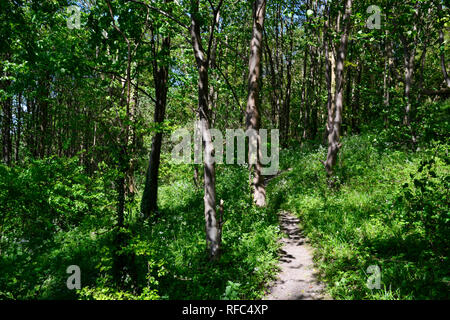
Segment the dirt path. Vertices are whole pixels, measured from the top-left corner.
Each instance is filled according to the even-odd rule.
[[[288,236],[280,241],[284,244],[281,250],[280,268],[281,270],[276,281],[270,286],[269,293],[264,299],[267,300],[327,300],[332,298],[323,293],[325,287],[323,283],[319,283],[316,278],[316,273],[312,257],[312,249],[303,235],[298,226],[299,220],[288,212],[280,212],[280,224],[282,231]]]

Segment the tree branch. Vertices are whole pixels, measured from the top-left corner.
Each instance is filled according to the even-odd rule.
[[[178,17],[174,17],[174,16],[165,11],[150,5],[144,2],[136,0],[125,0],[128,2],[132,2],[140,4],[145,6],[150,9],[159,13],[169,19],[175,22],[180,26],[187,30],[189,30],[189,26],[180,21]]]

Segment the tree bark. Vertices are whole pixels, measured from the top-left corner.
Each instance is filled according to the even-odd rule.
[[[343,99],[344,83],[344,65],[350,29],[350,20],[352,9],[352,0],[346,0],[345,11],[343,21],[344,26],[336,59],[336,84],[335,107],[335,111],[330,118],[332,119],[329,130],[328,139],[328,147],[327,158],[324,164],[328,177],[333,176],[333,168],[336,162],[338,153],[341,147],[340,140],[340,129],[342,122]]]
[[[211,28],[208,52],[206,55],[202,45],[200,29],[201,23],[199,15],[199,0],[192,0],[191,5],[191,17],[190,36],[199,75],[198,84],[198,114],[200,121],[203,143],[205,151],[204,164],[204,209],[205,221],[206,241],[210,259],[218,259],[220,252],[220,235],[221,237],[220,226],[216,214],[215,166],[214,160],[213,162],[214,148],[210,132],[210,126],[211,122],[209,106],[208,104],[209,84],[208,73],[211,44],[214,34],[214,26]],[[222,1],[214,11],[214,18],[216,20]]]
[[[3,162],[10,167],[12,158],[12,145],[11,132],[12,116],[12,112],[11,108],[12,108],[11,98],[7,98],[3,103],[2,137],[3,143]]]
[[[271,88],[270,92],[271,102],[271,121],[273,126],[275,127],[277,126],[277,122],[279,107],[279,101],[277,84],[276,73],[277,73],[274,66],[274,62],[272,57],[271,50],[268,44],[267,38],[265,36],[264,41],[266,49],[265,51],[266,62],[270,67],[270,72]]]
[[[147,171],[145,185],[141,203],[141,211],[145,218],[149,218],[151,214],[157,212],[158,180],[158,175],[160,163],[160,159],[162,140],[162,132],[156,132],[152,140],[152,145],[148,169]],[[155,55],[153,66],[153,72],[156,100],[154,118],[154,123],[161,124],[164,120],[167,101],[168,84],[169,66],[167,61],[170,55],[170,36],[168,36],[163,39],[160,51],[158,55],[162,56],[165,61],[158,67],[157,58]],[[155,49],[155,43],[151,44]]]
[[[362,61],[358,62],[357,72],[357,76],[356,83],[354,83],[353,89],[355,92],[353,96],[352,107],[352,132],[358,134],[360,133],[359,120],[359,114],[361,86],[361,82],[363,70],[364,66]]]
[[[325,75],[327,86],[327,119],[326,126],[324,134],[324,143],[326,143],[329,133],[331,130],[332,125],[335,106],[336,81],[335,74],[336,63],[335,59],[333,42],[330,42],[329,35],[328,36],[329,28],[329,21],[326,20],[324,24],[324,53],[326,61],[326,68]],[[331,51],[330,48],[330,43],[331,45]]]
[[[301,101],[301,106],[300,111],[301,109],[302,114],[301,118],[303,122],[303,129],[302,136],[301,136],[303,140],[306,140],[308,136],[308,130],[309,106],[307,102],[307,88],[308,60],[308,50],[307,52],[308,47],[306,45],[305,47],[304,57],[303,70],[303,75]]]
[[[384,83],[384,100],[385,114],[384,119],[386,128],[388,123],[388,118],[389,120],[388,114],[390,111],[390,91],[391,87],[392,79],[391,73],[394,66],[394,61],[392,55],[393,48],[392,47],[392,42],[389,38],[389,32],[390,31],[386,30],[386,45],[385,60]]]
[[[19,163],[20,157],[20,145],[22,126],[22,93],[19,93],[18,97],[17,112],[17,125],[15,141],[15,164]]]
[[[281,142],[283,147],[287,147],[289,141],[290,125],[290,115],[291,93],[292,78],[293,52],[293,46],[294,42],[293,33],[293,15],[292,13],[290,24],[288,31],[289,41],[289,49],[287,61],[286,75],[287,79],[285,94],[285,98],[283,102],[282,121],[283,125],[282,126],[280,120]]]
[[[412,107],[411,100],[411,91],[414,69],[414,60],[416,51],[415,46],[409,47],[408,43],[405,43],[404,54],[404,61],[405,73],[404,78],[405,86],[404,91],[406,103],[404,120],[404,124],[410,127],[411,123],[411,111]]]
[[[260,123],[261,122],[259,108],[259,87],[261,56],[262,42],[266,4],[266,0],[255,0],[253,4],[253,28],[252,37],[250,45],[249,72],[248,87],[248,95],[246,113],[246,128],[247,130],[251,129],[256,131],[257,135],[257,155],[255,164],[250,165],[250,171],[253,171],[253,179],[252,183],[253,195],[253,199],[257,206],[261,207],[266,205],[266,193],[262,173],[261,156],[260,144],[261,140],[259,135]]]
[[[439,34],[439,43],[441,52],[440,55],[441,70],[444,78],[444,80],[448,88],[450,88],[450,78],[447,71],[446,67],[444,45],[444,33],[442,29],[440,29]],[[442,5],[439,0],[438,3],[438,10],[442,12]]]
[[[414,15],[414,24],[413,26],[414,38],[412,42],[405,35],[401,34],[401,39],[403,43],[404,51],[404,93],[406,102],[404,118],[403,123],[411,129],[412,143],[415,144],[416,140],[415,136],[411,127],[412,107],[412,101],[411,92],[415,65],[416,46],[417,48],[418,38],[417,21],[419,18],[419,3],[417,3],[415,7],[416,11]]]

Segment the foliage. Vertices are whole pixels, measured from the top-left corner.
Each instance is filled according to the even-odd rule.
[[[217,164],[215,193],[224,201],[224,219],[220,258],[216,262],[207,259],[203,205],[203,166],[172,162],[170,134],[180,128],[190,128],[199,115],[199,77],[208,94],[208,119],[215,130],[243,129],[248,118],[246,108],[249,86],[249,46],[252,36],[253,19],[252,1],[199,1],[198,13],[194,13],[196,1],[145,0],[139,1],[39,1],[1,0],[0,11],[0,299],[259,299],[264,295],[268,281],[276,276],[280,233],[277,216],[281,208],[299,215],[304,229],[316,248],[316,260],[331,294],[337,299],[448,299],[449,175],[448,153],[450,102],[445,68],[450,55],[448,7],[438,0],[372,1],[353,1],[341,88],[332,88],[331,53],[337,56],[343,29],[344,1],[267,1],[263,38],[258,111],[261,129],[280,129],[282,173],[267,185],[268,207],[253,206],[247,166]],[[327,122],[336,108],[335,89],[342,89],[341,137],[342,147],[329,184],[321,161],[326,157]],[[154,148],[159,157],[156,219],[144,219],[139,206],[149,165],[148,153]],[[208,82],[199,76],[189,29],[192,17],[198,18],[200,40],[208,60]],[[69,290],[66,285],[67,266],[77,265],[81,268],[82,290]],[[368,266],[377,264],[382,270],[382,289],[367,289]],[[368,7],[376,4],[381,8],[381,27],[372,29],[367,26]],[[69,28],[68,5],[80,7],[80,28]],[[162,150],[151,142],[162,134]],[[170,50],[162,50],[165,39],[170,39]],[[412,88],[407,90],[408,74]],[[167,86],[167,97],[161,94]]]
[[[72,264],[78,264],[86,273],[85,279],[89,279],[91,271],[86,267],[94,263],[99,258],[92,254],[103,239],[95,234],[111,223],[111,192],[106,182],[99,175],[87,176],[76,158],[68,159],[51,157],[46,159],[31,161],[27,166],[8,168],[0,165],[0,187],[1,231],[3,236],[0,243],[1,253],[1,293],[3,297],[14,298],[57,297],[62,298],[73,296],[65,290],[66,268]]]

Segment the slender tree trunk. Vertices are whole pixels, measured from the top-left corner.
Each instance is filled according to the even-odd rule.
[[[404,91],[406,103],[404,121],[404,125],[411,126],[411,111],[412,107],[411,100],[411,90],[413,77],[414,69],[415,47],[409,48],[408,44],[405,43],[404,56],[405,73],[404,78],[405,86]]]
[[[290,129],[290,114],[291,94],[292,76],[293,44],[294,40],[293,35],[293,15],[291,15],[291,19],[290,23],[288,37],[289,35],[289,48],[287,66],[286,70],[287,84],[286,82],[285,98],[283,104],[283,126],[280,125],[280,129],[282,129],[282,133],[281,140],[283,146],[286,147],[288,144]]]
[[[428,40],[426,39],[425,38],[424,43],[421,58],[420,57],[421,65],[420,74],[418,88],[418,95],[417,100],[420,101],[421,101],[424,83],[424,76],[426,59],[428,46]]]
[[[363,66],[362,61],[359,61],[357,70],[358,74],[357,76],[356,83],[354,83],[353,90],[356,92],[353,94],[352,109],[352,132],[358,134],[360,133],[359,122],[360,99],[361,87],[361,81],[363,70]]]
[[[248,90],[248,94],[246,114],[246,130],[252,129],[256,131],[258,141],[256,163],[250,166],[250,170],[253,170],[253,180],[252,184],[253,192],[253,198],[256,205],[261,207],[266,205],[266,195],[264,183],[262,175],[261,155],[259,130],[260,126],[259,97],[259,85],[261,57],[262,41],[264,24],[264,20],[266,4],[266,0],[255,0],[253,6],[253,26],[252,39],[250,45],[249,71]]]
[[[11,108],[12,108],[11,98],[7,98],[3,103],[2,137],[3,141],[3,160],[6,165],[10,166],[12,159],[12,145],[11,132],[12,116],[12,112]]]
[[[119,174],[116,180],[116,186],[118,194],[117,215],[117,233],[115,239],[116,250],[114,254],[113,270],[115,278],[119,285],[123,285],[125,267],[128,255],[120,250],[126,245],[126,235],[123,231],[125,216],[125,204],[127,193],[127,177],[130,174],[129,149],[128,145],[130,136],[130,127],[129,122],[130,118],[131,94],[131,75],[132,59],[131,42],[126,35],[116,24],[112,7],[110,1],[106,1],[108,6],[112,25],[114,28],[122,37],[127,46],[127,61],[126,76],[122,84],[122,91],[119,106],[126,105],[126,123],[117,116],[117,121],[120,126],[120,135],[118,138],[118,153],[117,166]]]
[[[345,98],[345,103],[344,107],[343,114],[351,114],[345,109],[349,110],[352,110],[352,92],[353,82],[352,78],[354,77],[350,67],[347,69],[345,83],[346,81]],[[353,119],[350,117],[343,117],[343,126],[341,133],[345,135],[349,134],[348,133],[348,129],[350,125],[348,122],[350,122],[351,123]]]
[[[17,113],[17,128],[16,132],[15,149],[15,160],[16,164],[19,163],[20,157],[20,145],[22,126],[22,95],[20,92],[18,96]]]
[[[209,94],[208,99],[211,118],[211,127],[214,127],[216,113],[213,111],[216,110],[218,97],[218,92],[214,86],[210,84],[209,89]],[[211,71],[217,69],[217,50],[218,42],[215,36],[212,41],[210,52],[209,67]],[[215,18],[215,24],[210,27],[210,33],[215,32],[212,30],[219,22],[220,15],[218,13]],[[216,81],[218,80],[217,73],[213,73],[213,76]]]
[[[388,115],[390,111],[390,92],[392,81],[392,77],[391,75],[394,61],[392,55],[392,42],[389,38],[389,32],[390,31],[386,30],[386,46],[385,59],[384,82],[384,103],[385,113],[384,118],[385,126],[387,127],[389,120]]]
[[[278,96],[277,83],[276,77],[277,75],[274,66],[274,62],[272,57],[271,50],[268,44],[267,37],[264,37],[265,49],[266,47],[265,54],[267,64],[270,66],[270,74],[271,86],[270,91],[271,105],[271,121],[273,126],[276,127],[277,125],[277,118],[279,106],[278,107],[279,100]]]
[[[305,46],[304,58],[303,71],[302,91],[301,108],[300,108],[302,113],[303,127],[302,140],[306,140],[308,136],[308,128],[309,106],[307,102],[307,78],[308,70],[307,72],[308,64],[308,55],[307,46]]]
[[[440,59],[441,69],[444,79],[445,82],[448,88],[450,88],[450,78],[447,71],[446,67],[445,56],[444,34],[444,33],[442,29],[440,29],[439,34],[439,43],[441,52],[440,55]],[[438,10],[442,12],[442,5],[439,0],[438,3]]]
[[[200,121],[203,143],[205,151],[204,164],[204,209],[205,221],[206,241],[210,259],[218,259],[220,252],[220,235],[221,237],[220,225],[216,215],[216,201],[215,178],[215,164],[213,160],[214,148],[210,131],[210,112],[208,103],[209,85],[208,73],[209,65],[209,56],[206,55],[202,45],[200,29],[201,23],[198,15],[199,9],[199,0],[193,0],[191,3],[191,18],[190,35],[197,66],[199,76],[198,83],[198,114]],[[212,27],[210,37],[213,37],[214,28]],[[218,7],[214,18],[216,18],[219,9]]]
[[[418,41],[418,33],[417,22],[419,19],[419,9],[420,3],[418,2],[415,7],[416,10],[413,28],[414,34],[414,38],[412,42],[406,37],[408,36],[401,35],[402,40],[404,48],[404,91],[405,99],[406,103],[403,123],[408,127],[411,132],[411,140],[414,147],[417,141],[415,135],[414,131],[411,125],[412,119],[412,108],[413,106],[412,101],[412,97],[411,93],[414,73],[415,65],[415,61],[416,49]]]
[[[47,74],[44,81],[41,81],[40,84],[42,91],[41,95],[39,98],[39,105],[38,103],[39,111],[39,139],[37,148],[38,152],[37,153],[40,158],[44,158],[46,153],[47,141],[48,119],[48,112],[49,102],[50,88],[49,90],[50,82],[50,76]]]
[[[276,114],[278,121],[278,126],[283,132],[282,126],[285,125],[281,122],[283,121],[282,109],[283,101],[282,103],[283,84],[283,80],[284,76],[283,67],[284,63],[282,60],[282,55],[283,47],[282,49],[283,39],[283,22],[281,12],[282,8],[282,4],[280,2],[276,2],[277,10],[276,8],[275,25],[275,38],[276,42],[275,55],[274,59],[275,61],[275,74],[273,74],[276,80],[276,85],[274,89],[277,93],[276,94]]]
[[[158,176],[160,161],[160,157],[162,141],[162,132],[156,132],[152,142],[152,146],[143,195],[141,203],[141,211],[144,216],[148,218],[153,213],[157,211]],[[170,37],[168,36],[163,39],[160,54],[161,56],[165,57],[164,61],[161,66],[158,66],[155,56],[155,60],[153,67],[156,100],[154,118],[154,122],[158,124],[162,123],[164,120],[167,101],[168,83],[169,66],[167,63],[167,59],[170,55]]]
[[[449,89],[450,87],[450,78],[447,72],[445,59],[444,48],[444,34],[442,30],[440,30],[439,35],[439,42],[441,49],[440,60],[441,64],[441,68],[444,79],[446,84]]]
[[[329,23],[328,21],[325,21],[324,28],[324,53],[326,61],[326,71],[325,73],[327,85],[327,119],[326,126],[324,134],[324,142],[326,143],[328,136],[332,126],[335,107],[335,100],[336,84],[335,73],[336,65],[334,51],[334,46],[331,41],[331,51],[330,48],[330,40],[328,35]]]
[[[310,59],[311,63],[309,69],[310,73],[308,81],[309,85],[308,92],[308,101],[310,102],[309,111],[309,117],[308,121],[309,129],[309,136],[311,139],[315,139],[317,135],[318,128],[317,101],[316,81],[317,63],[317,48],[310,45]]]
[[[344,64],[345,60],[350,29],[350,20],[352,9],[352,0],[346,0],[345,13],[343,19],[344,28],[341,36],[339,48],[337,53],[336,66],[336,86],[335,107],[335,111],[332,118],[331,129],[330,127],[328,138],[328,149],[327,158],[324,163],[327,174],[330,178],[333,174],[333,168],[336,162],[338,153],[341,147],[340,140],[340,129],[342,122],[343,99],[344,83]]]
[[[12,97],[7,97],[2,103],[2,108],[3,118],[1,119],[2,139],[2,151],[3,161],[6,165],[10,166],[12,161],[12,141],[11,132],[13,120],[12,115]],[[7,91],[9,86],[11,85],[11,80],[5,80],[0,83],[0,89],[4,89],[1,91]],[[5,60],[8,60],[10,54],[6,54]],[[9,76],[6,72],[1,76]]]

